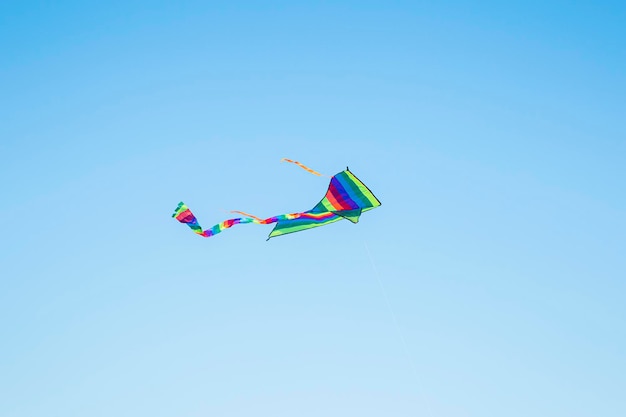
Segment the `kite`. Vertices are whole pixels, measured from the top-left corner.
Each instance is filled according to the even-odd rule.
[[[245,217],[229,219],[218,224],[209,229],[203,230],[194,214],[184,203],[180,202],[172,216],[181,223],[187,224],[192,231],[203,237],[211,237],[234,225],[250,223],[259,224],[276,224],[268,238],[279,236],[329,224],[344,219],[357,223],[361,214],[382,204],[375,196],[347,167],[346,170],[342,171],[331,177],[328,189],[323,199],[309,211],[292,213],[275,216],[264,219],[239,211],[231,211]],[[281,160],[292,163],[317,176],[323,175],[290,158]]]

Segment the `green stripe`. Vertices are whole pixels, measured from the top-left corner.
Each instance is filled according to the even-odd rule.
[[[363,204],[366,206],[377,207],[381,204],[379,201],[369,189],[355,176],[349,171],[343,171],[348,177],[350,181],[351,188],[356,192],[354,193],[361,196],[370,204]]]
[[[290,220],[283,222],[278,222],[273,230],[269,236],[269,238],[286,234],[296,232],[313,228],[326,225],[344,219],[340,216],[338,216],[322,221],[317,221],[313,220],[307,221],[297,221],[297,225],[295,220]]]
[[[333,211],[334,209],[334,208],[328,199],[329,198],[324,197],[324,198],[318,205],[320,204],[323,205],[327,212],[328,211]]]

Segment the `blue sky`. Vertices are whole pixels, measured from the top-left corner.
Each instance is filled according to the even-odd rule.
[[[105,3],[10,1],[0,5],[0,328],[0,415],[9,417],[70,416],[393,416],[622,416],[626,414],[625,258],[626,236],[626,128],[625,6],[620,2],[372,2],[109,2]],[[292,157],[330,176],[347,166],[372,189],[384,205],[364,215],[357,226],[348,222],[265,241],[271,226],[243,225],[210,239],[200,239],[169,216],[179,201],[184,199],[206,228],[226,218],[229,209],[267,216],[309,209],[324,195],[327,182],[279,160]]]

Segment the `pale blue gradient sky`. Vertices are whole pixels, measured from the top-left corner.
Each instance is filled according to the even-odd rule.
[[[294,7],[293,2],[60,2],[7,1],[0,10],[0,416],[18,417],[383,416],[467,417],[626,416],[626,283],[626,125],[626,7],[623,2],[404,2],[396,1],[312,2]],[[295,158],[328,175],[348,167],[376,193],[384,206],[364,215],[358,226],[345,222],[265,242],[271,226],[242,225],[211,239],[201,239],[169,217],[180,199],[188,203],[206,228],[228,216],[223,210],[243,210],[262,216],[309,209],[322,197],[328,182],[279,161],[283,157]],[[376,268],[386,291],[393,315],[377,282]]]

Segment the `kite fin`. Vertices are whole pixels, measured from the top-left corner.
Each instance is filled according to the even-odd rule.
[[[353,210],[349,210],[335,211],[333,213],[346,219],[355,224],[359,221],[359,218],[362,212],[362,209],[357,209]]]

